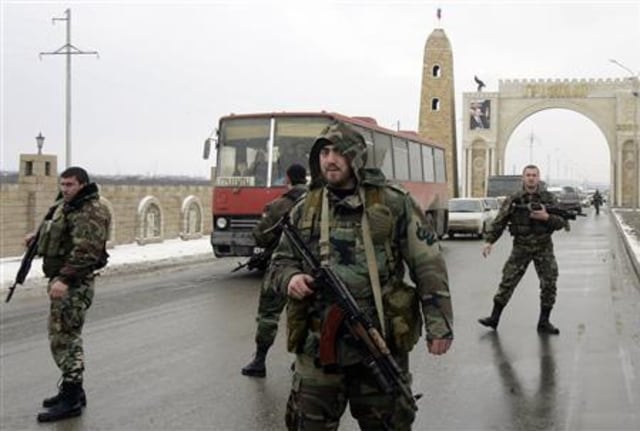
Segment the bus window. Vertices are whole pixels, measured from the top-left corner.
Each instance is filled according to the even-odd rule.
[[[424,182],[435,182],[434,160],[433,153],[433,149],[427,146],[423,146],[422,150],[422,154],[424,171]]]
[[[331,120],[326,117],[290,117],[288,118],[276,118],[274,149],[273,148],[274,170],[272,173],[272,184],[277,185],[284,184],[285,175],[288,167],[295,163],[304,166],[309,175],[308,161],[310,150],[315,140],[320,134],[322,130]]]
[[[395,179],[400,180],[409,180],[409,173],[408,169],[409,165],[407,144],[405,140],[400,138],[392,137],[393,147],[393,155],[394,165]]]
[[[410,177],[411,181],[423,182],[422,162],[420,150],[421,145],[415,142],[409,141],[409,147],[410,169]]]
[[[445,167],[444,154],[444,150],[436,148],[434,148],[435,174],[435,179],[437,183],[442,183],[446,182]]]
[[[267,145],[269,137],[269,119],[228,119],[221,123],[219,160],[217,170],[216,184],[223,186],[265,186],[267,179]]]
[[[250,176],[254,178],[254,182],[256,186],[266,186],[268,169],[268,162],[266,152],[264,149],[255,149],[248,146],[247,153],[248,167],[244,174],[246,176]]]
[[[217,175],[219,176],[228,177],[233,176],[236,168],[236,148],[232,147],[223,147],[219,153],[218,171]]]
[[[394,179],[393,170],[393,162],[390,136],[378,132],[374,132],[375,147],[375,161],[376,165],[383,173],[387,179]]]

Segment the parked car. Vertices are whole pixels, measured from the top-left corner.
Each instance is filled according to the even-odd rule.
[[[583,213],[582,212],[582,203],[578,191],[574,187],[568,186],[564,186],[560,187],[548,187],[547,190],[555,194],[558,200],[558,206],[563,209],[573,211],[579,214]]]
[[[490,221],[493,222],[499,211],[501,205],[496,197],[484,197],[483,200],[486,206],[490,207]]]
[[[448,237],[452,238],[457,234],[471,234],[480,237],[487,231],[492,221],[491,214],[491,208],[486,204],[482,198],[454,198],[449,200],[448,206],[449,212]]]

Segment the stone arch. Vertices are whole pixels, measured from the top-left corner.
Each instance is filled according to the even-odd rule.
[[[164,215],[159,200],[153,196],[145,196],[140,202],[138,206],[137,229],[138,234],[136,238],[136,242],[141,245],[152,243],[163,242],[164,222]]]
[[[499,138],[496,147],[496,156],[499,164],[504,165],[507,143],[517,127],[528,118],[540,112],[551,109],[565,109],[582,115],[588,119],[600,130],[607,141],[610,159],[613,161],[615,145],[611,144],[610,140],[615,134],[615,130],[608,130],[606,123],[594,110],[587,106],[568,100],[553,101],[550,105],[549,101],[542,101],[528,106],[521,111],[511,120],[502,125]]]
[[[610,157],[610,193],[613,205],[631,206],[630,202],[640,199],[639,166],[635,159],[637,155],[637,130],[639,121],[638,97],[634,97],[633,83],[628,80],[616,79],[566,80],[500,80],[498,92],[463,93],[463,110],[471,105],[474,100],[483,99],[489,102],[492,109],[490,126],[485,129],[471,129],[469,116],[463,115],[463,196],[484,196],[485,189],[481,186],[489,175],[505,174],[505,163],[506,145],[517,127],[530,116],[547,109],[565,109],[584,116],[600,130],[607,144]],[[487,162],[487,170],[479,169],[483,157]],[[486,143],[484,150],[477,145],[478,138]],[[478,150],[486,153],[479,159]],[[634,160],[629,160],[629,153],[634,154]]]
[[[203,215],[204,213],[202,204],[199,198],[194,195],[190,195],[183,200],[181,208],[181,222],[182,230],[180,233],[180,237],[184,240],[199,238],[202,236],[203,228]]]
[[[116,242],[116,228],[117,224],[115,218],[117,213],[114,211],[112,203],[109,200],[102,196],[100,196],[100,202],[106,206],[110,215],[110,223],[108,232],[107,245],[106,243],[107,248],[112,248]]]

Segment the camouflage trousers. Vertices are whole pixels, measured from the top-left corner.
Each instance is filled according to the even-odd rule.
[[[58,299],[51,299],[48,327],[48,334],[52,356],[56,364],[61,371],[63,382],[82,382],[84,369],[84,354],[81,334],[85,320],[86,312],[92,304],[94,293],[94,280],[90,279],[69,287],[68,294]]]
[[[342,368],[341,372],[328,374],[315,366],[313,358],[305,354],[297,354],[296,359],[292,387],[287,405],[285,421],[288,431],[324,431],[337,430],[342,415],[349,403],[351,415],[358,421],[360,429],[370,431],[391,429],[396,430],[410,430],[416,414],[398,394],[384,394],[369,369],[362,364],[358,364]],[[394,358],[406,374],[408,366],[408,355],[404,354]]]
[[[515,238],[513,248],[509,257],[503,268],[503,276],[497,292],[494,297],[494,301],[504,305],[508,303],[516,287],[524,275],[530,262],[534,261],[534,266],[540,282],[540,305],[544,308],[553,308],[555,303],[557,290],[556,283],[558,276],[558,266],[554,254],[553,243],[550,241],[519,243]]]
[[[268,281],[271,277],[265,277],[265,281],[261,288],[256,319],[257,327],[255,338],[256,345],[266,348],[272,347],[276,337],[280,316],[287,302],[286,295],[279,292],[269,286]]]

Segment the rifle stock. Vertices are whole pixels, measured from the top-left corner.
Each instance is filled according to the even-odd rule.
[[[290,222],[287,214],[279,223],[282,228],[282,232],[287,238],[297,253],[311,270],[315,285],[329,288],[338,298],[338,305],[344,313],[344,323],[366,352],[364,363],[372,372],[383,392],[389,394],[397,390],[415,412],[418,408],[416,404],[417,397],[412,396],[407,377],[403,372],[393,357],[384,339],[368,317],[363,313],[346,285],[331,267],[320,264],[318,260],[311,252],[293,225]]]
[[[235,272],[245,267],[250,271],[254,269],[266,269],[270,260],[271,256],[277,245],[277,241],[272,245],[271,245],[259,253],[252,255],[248,260],[243,263],[239,263],[231,272]]]

